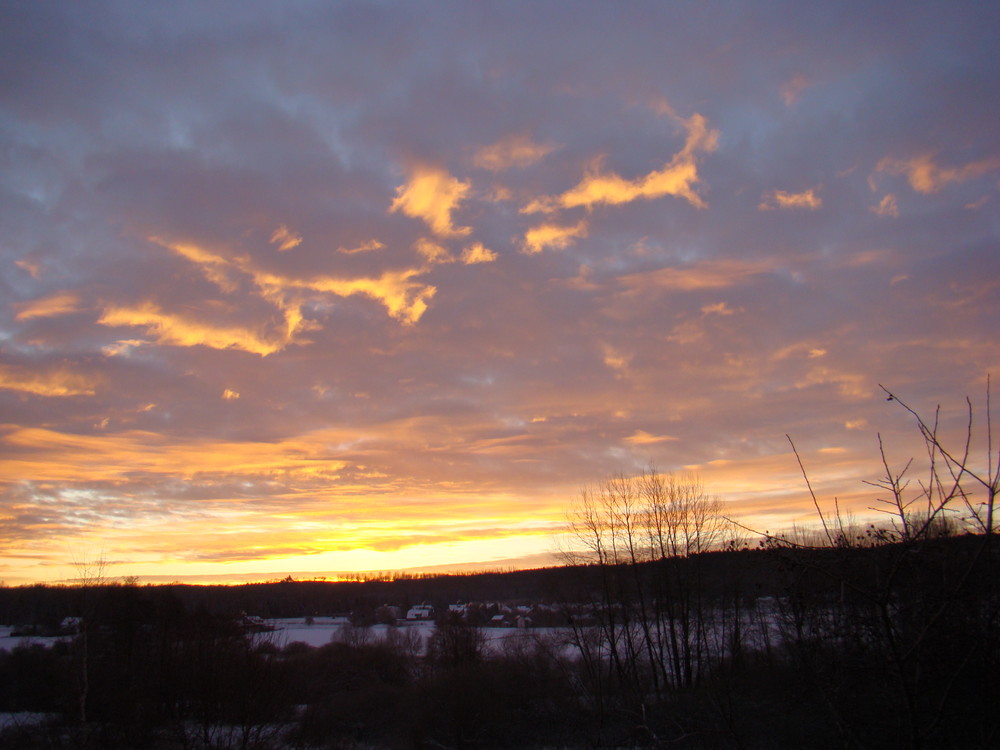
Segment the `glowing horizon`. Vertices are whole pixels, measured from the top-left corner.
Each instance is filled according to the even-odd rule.
[[[14,71],[0,93],[0,579],[10,584],[70,580],[80,564],[101,555],[113,575],[160,581],[406,570],[538,563],[559,548],[565,513],[581,489],[617,472],[692,472],[751,528],[775,531],[817,520],[786,434],[793,438],[822,502],[862,520],[876,516],[880,433],[895,465],[923,451],[911,418],[880,390],[881,383],[961,435],[968,395],[981,415],[988,373],[1000,374],[1000,248],[996,14],[973,3],[806,6],[530,3],[504,5],[304,2],[289,10],[222,1],[211,6],[126,8],[112,2],[0,7],[5,69]]]

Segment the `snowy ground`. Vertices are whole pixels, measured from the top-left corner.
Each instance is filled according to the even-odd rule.
[[[303,618],[272,619],[264,622],[275,628],[274,632],[260,634],[281,648],[293,642],[301,642],[316,647],[338,640],[377,643],[388,637],[394,630],[397,637],[414,637],[419,640],[421,652],[425,651],[428,642],[434,632],[435,626],[431,621],[400,621],[395,626],[385,625],[375,625],[368,628],[352,628],[346,618],[324,618],[316,617],[310,626]],[[487,651],[497,651],[505,647],[510,640],[545,638],[549,640],[564,641],[566,635],[562,628],[536,628],[524,630],[506,627],[480,627]]]
[[[378,643],[389,637],[403,638],[411,642],[416,653],[424,653],[436,626],[430,621],[400,621],[395,625],[376,625],[369,627],[352,627],[346,617],[316,617],[312,618],[284,618],[264,620],[264,624],[274,628],[272,632],[261,632],[256,638],[269,641],[280,649],[297,641],[316,648],[340,640],[357,645],[364,643]],[[562,628],[541,628],[521,629],[506,627],[481,627],[480,632],[484,639],[487,652],[496,653],[506,648],[518,646],[517,640],[529,642],[542,640],[565,656],[578,656],[578,650],[570,644],[570,633]],[[744,623],[744,637],[750,646],[764,647],[768,642],[773,644],[782,642],[782,633],[774,613],[769,613],[762,621]],[[69,636],[11,636],[11,626],[0,626],[0,651],[11,651],[20,645],[37,644],[49,646],[60,640],[68,640]]]
[[[21,645],[39,644],[49,646],[58,641],[68,639],[64,636],[11,636],[12,627],[8,626],[0,626],[0,651],[10,651]]]
[[[368,628],[353,628],[345,617],[314,617],[309,625],[305,618],[283,618],[264,620],[265,624],[274,628],[273,632],[260,633],[257,638],[270,640],[280,649],[294,642],[301,642],[314,647],[322,646],[336,640],[349,640],[356,643],[363,641],[376,643],[385,639],[391,631],[395,631],[398,636],[419,638],[420,650],[424,650],[434,630],[434,623],[429,621],[401,621],[394,626],[386,625],[375,625]],[[11,626],[0,626],[0,651],[10,651],[21,645],[38,644],[49,646],[60,640],[68,640],[69,636],[11,636]],[[480,628],[487,644],[499,645],[505,639],[519,636],[524,637],[525,633],[538,633],[545,628],[526,631],[509,628]]]
[[[0,731],[15,727],[25,727],[38,725],[52,718],[55,716],[51,714],[32,712],[0,712]]]

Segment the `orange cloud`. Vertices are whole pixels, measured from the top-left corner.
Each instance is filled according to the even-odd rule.
[[[687,120],[678,119],[687,132],[685,145],[662,169],[632,180],[626,179],[614,173],[602,173],[600,160],[596,161],[587,172],[583,180],[574,187],[558,196],[546,196],[533,201],[522,209],[522,213],[551,212],[561,208],[590,207],[600,204],[615,205],[642,199],[649,200],[671,195],[683,198],[698,208],[704,208],[706,204],[693,188],[699,183],[697,168],[699,154],[713,152],[717,145],[718,132],[709,128],[706,120],[702,115],[696,114]]]
[[[372,239],[372,240],[367,241],[358,246],[353,248],[341,247],[337,247],[337,252],[344,254],[357,254],[381,249],[385,248],[384,244],[376,240]]]
[[[386,271],[377,277],[344,278],[322,275],[309,278],[294,278],[257,268],[249,257],[241,256],[230,259],[189,243],[172,243],[156,238],[150,238],[156,243],[179,254],[199,267],[206,277],[219,285],[224,292],[232,293],[238,289],[231,275],[239,273],[250,277],[260,296],[282,312],[284,319],[283,331],[268,337],[261,337],[248,330],[220,329],[204,325],[199,326],[205,330],[198,336],[171,336],[160,341],[178,344],[192,340],[217,348],[238,348],[266,355],[299,341],[299,334],[310,327],[300,311],[307,295],[328,293],[343,297],[359,294],[371,298],[384,306],[391,317],[410,325],[419,320],[436,291],[435,287],[414,280],[424,270],[419,268]],[[181,326],[174,320],[166,321],[162,312],[156,311],[154,328],[162,335],[167,329],[200,327],[190,320],[191,326]],[[153,312],[144,308],[141,313],[148,318]],[[371,250],[382,245],[373,241]],[[106,319],[122,320],[122,315]],[[152,325],[152,318],[142,325]]]
[[[79,304],[80,300],[76,294],[66,291],[62,291],[50,296],[16,305],[17,312],[15,318],[19,321],[28,320],[36,318],[53,317],[78,312],[80,309]]]
[[[112,344],[107,345],[102,347],[101,352],[108,357],[112,357],[129,354],[133,348],[140,347],[148,342],[138,339],[121,339]]]
[[[492,262],[496,260],[499,255],[495,252],[488,249],[481,243],[476,243],[465,248],[464,249],[461,256],[461,262],[467,265]]]
[[[190,347],[202,345],[217,349],[236,349],[266,356],[282,349],[290,341],[289,337],[278,334],[270,338],[262,337],[254,330],[237,326],[216,326],[181,315],[165,312],[152,302],[147,302],[132,306],[108,306],[97,322],[108,327],[141,327],[154,336],[159,344]]]
[[[445,247],[427,238],[419,238],[415,244],[416,251],[429,263],[435,264],[455,262],[454,259]]]
[[[302,235],[289,229],[286,225],[282,224],[275,230],[270,239],[271,244],[276,244],[279,251],[287,251],[293,249],[301,244],[303,240]]]
[[[627,369],[629,362],[629,358],[610,345],[604,345],[603,350],[603,361],[606,366],[620,374],[624,373]]]
[[[803,357],[810,359],[814,359],[826,356],[828,354],[828,350],[822,346],[812,342],[804,341],[797,342],[781,348],[772,353],[771,357],[775,360],[782,360]]]
[[[222,399],[225,400],[238,400],[240,397],[240,393],[231,389],[227,388],[223,390]]]
[[[877,215],[885,217],[898,218],[899,214],[899,210],[897,201],[894,195],[890,193],[885,195],[878,204],[870,207],[870,210]]]
[[[25,368],[16,368],[0,364],[0,389],[12,390],[47,397],[90,396],[95,394],[97,388],[103,384],[103,378],[76,372],[64,367],[46,371],[32,371]]]
[[[582,220],[575,225],[570,226],[551,224],[543,224],[528,230],[525,235],[522,251],[527,254],[536,254],[547,248],[563,249],[571,244],[574,239],[588,236],[588,227],[586,221]]]
[[[800,73],[796,73],[793,77],[781,86],[781,95],[784,102],[787,107],[794,105],[802,93],[810,84],[806,76]]]
[[[359,294],[366,296],[383,304],[390,316],[406,324],[414,324],[420,319],[427,308],[429,300],[436,294],[436,287],[414,280],[423,269],[404,269],[384,272],[381,276],[372,278],[343,279],[332,277],[318,277],[302,281],[283,279],[279,281],[289,286],[324,292],[330,292],[343,297]]]
[[[10,457],[0,464],[0,481],[22,481],[26,476],[49,482],[115,482],[127,474],[143,472],[173,479],[221,479],[234,476],[249,478],[332,478],[348,465],[331,454],[327,442],[333,435],[306,436],[281,442],[235,442],[202,440],[173,444],[166,436],[142,431],[132,431],[108,435],[71,434],[43,428],[16,427],[0,439],[10,449]]]
[[[625,438],[625,442],[634,446],[655,444],[664,442],[677,441],[677,437],[666,435],[655,435],[642,430],[637,430],[633,435]]]
[[[933,154],[924,154],[907,160],[901,160],[888,157],[882,159],[876,167],[876,171],[905,175],[911,187],[918,192],[928,194],[937,192],[949,184],[964,182],[978,177],[1000,168],[1000,157],[987,157],[978,161],[971,162],[961,167],[943,167],[936,164]]]
[[[498,203],[513,200],[514,194],[509,188],[502,186],[493,186],[493,187],[486,197],[490,202]]]
[[[849,399],[861,399],[870,398],[873,391],[870,378],[867,374],[847,372],[824,366],[817,365],[808,369],[806,375],[796,383],[795,387],[800,389],[818,385],[832,385],[836,387],[840,395]]]
[[[490,518],[475,526],[437,521],[414,517],[404,525],[389,526],[371,522],[349,524],[342,536],[326,536],[323,532],[331,526],[331,519],[303,529],[300,518],[266,520],[257,516],[246,518],[216,512],[216,524],[227,529],[225,535],[206,529],[205,519],[175,519],[169,533],[149,528],[112,533],[111,539],[134,556],[137,549],[150,552],[149,576],[143,575],[143,580],[175,581],[179,571],[184,581],[232,583],[273,578],[276,570],[299,572],[296,578],[314,571],[329,575],[334,571],[402,569],[437,563],[457,559],[471,562],[448,566],[455,571],[481,568],[491,560],[519,557],[529,551],[551,564],[552,555],[537,555],[551,548],[551,535],[563,525],[558,521],[524,523],[508,517]],[[218,562],[244,561],[239,573],[218,573]],[[146,572],[130,561],[128,571]],[[209,575],[196,575],[202,570]]]
[[[774,266],[769,261],[744,261],[743,260],[726,260],[708,261],[684,268],[664,268],[654,271],[620,277],[621,282],[634,291],[643,291],[649,289],[669,289],[687,291],[728,288],[742,282],[750,277],[770,272]],[[721,312],[717,309],[708,311]]]
[[[713,314],[721,316],[728,316],[733,315],[736,311],[728,306],[724,301],[712,304],[701,306],[701,311],[704,316],[707,316]]]
[[[28,476],[40,486],[52,488],[103,485],[104,501],[87,518],[103,535],[118,524],[103,522],[101,514],[130,517],[127,534],[144,525],[155,533],[176,533],[175,541],[166,541],[163,551],[184,556],[184,550],[211,550],[212,544],[204,545],[180,532],[187,521],[204,528],[206,517],[215,519],[231,540],[237,533],[242,540],[265,534],[274,556],[284,555],[282,536],[302,532],[315,550],[399,549],[431,540],[454,543],[478,534],[477,529],[504,527],[531,534],[559,524],[562,498],[542,492],[531,520],[524,520],[520,493],[491,492],[480,483],[459,477],[442,483],[432,476],[410,476],[401,446],[433,436],[421,463],[441,455],[474,456],[537,456],[538,444],[523,435],[483,438],[471,425],[450,437],[447,430],[430,429],[437,420],[418,419],[383,425],[373,434],[360,434],[355,430],[322,429],[270,442],[211,440],[182,441],[162,434],[138,430],[96,434],[65,433],[50,429],[0,425],[0,446],[6,457],[0,464],[0,483],[20,483]],[[196,502],[187,504],[182,497],[171,503],[169,530],[162,525],[163,506],[147,507],[129,491],[133,481],[149,486],[189,481],[201,489]],[[392,517],[371,513],[374,496],[407,499],[393,507]],[[242,488],[254,485],[264,491],[247,496]],[[58,502],[76,504],[72,491]],[[128,549],[149,549],[149,545],[129,544]],[[411,502],[416,493],[422,502]]]
[[[43,267],[38,263],[28,258],[23,258],[15,261],[15,265],[28,273],[33,278],[39,278]]]
[[[400,211],[408,216],[424,220],[435,233],[441,236],[466,235],[472,230],[468,227],[457,227],[452,224],[452,213],[469,193],[470,183],[464,183],[453,177],[446,170],[422,165],[414,170],[407,183],[398,187],[396,191],[397,196],[390,207],[390,212]]]
[[[774,190],[764,195],[758,206],[758,210],[787,209],[799,208],[815,210],[822,206],[822,200],[816,193],[815,189],[811,188],[799,193],[793,193],[781,190]]]
[[[231,276],[232,263],[223,256],[190,243],[183,243],[169,242],[158,237],[152,236],[147,239],[152,242],[176,253],[197,266],[206,279],[213,283],[223,291],[229,293],[235,292],[238,286]]]
[[[515,167],[525,167],[538,161],[554,150],[555,146],[548,144],[539,144],[532,141],[530,137],[525,134],[515,134],[507,137],[491,145],[482,148],[473,156],[473,162],[475,166],[493,171],[500,171]]]

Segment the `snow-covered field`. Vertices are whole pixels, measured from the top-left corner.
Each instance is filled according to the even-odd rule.
[[[305,618],[282,618],[265,620],[264,623],[276,629],[271,633],[262,633],[261,637],[268,638],[279,648],[295,642],[301,642],[314,647],[322,646],[336,640],[347,640],[377,642],[385,639],[390,630],[411,631],[418,635],[424,646],[434,630],[434,623],[426,621],[412,622],[403,622],[396,626],[376,625],[366,628],[354,628],[346,617],[314,617],[310,625]]]
[[[281,649],[294,642],[301,642],[313,647],[323,646],[333,641],[342,640],[354,643],[379,643],[394,633],[398,637],[411,638],[420,644],[420,651],[424,650],[436,627],[432,621],[401,621],[395,625],[376,625],[369,627],[353,627],[345,617],[314,617],[309,624],[305,618],[279,618],[261,621],[275,630],[269,632],[261,632],[256,637],[260,640],[268,640]],[[60,640],[69,640],[70,636],[13,636],[11,626],[0,626],[0,650],[10,651],[21,645],[38,644],[49,646]],[[519,630],[512,628],[493,628],[485,627],[480,629],[487,644],[496,646],[506,639],[514,637],[526,637],[526,633],[538,633],[547,629]]]
[[[357,645],[382,642],[388,638],[404,639],[415,653],[424,653],[435,628],[433,621],[400,621],[395,625],[380,624],[367,627],[353,627],[346,617],[316,617],[312,618],[279,618],[256,621],[274,630],[257,633],[254,637],[259,641],[267,641],[279,648],[298,642],[314,647],[319,647],[335,641],[342,641]],[[517,641],[532,642],[541,640],[565,657],[579,656],[579,650],[571,644],[571,633],[563,628],[538,628],[522,629],[507,627],[480,627],[486,651],[497,653],[507,648],[518,646]],[[743,625],[743,638],[748,646],[760,648],[782,642],[783,636],[776,613],[768,612],[756,619],[745,621]],[[0,651],[10,651],[21,645],[39,644],[47,647],[60,640],[69,640],[70,636],[11,636],[12,626],[0,626]],[[715,640],[724,648],[721,637]],[[710,640],[713,629],[710,625]]]
[[[426,649],[427,644],[434,632],[435,626],[432,621],[401,621],[395,625],[375,625],[365,628],[352,627],[346,617],[327,618],[315,617],[309,625],[304,618],[282,618],[263,621],[276,630],[262,633],[259,637],[268,639],[281,649],[293,642],[301,642],[316,647],[340,640],[357,643],[378,643],[389,637],[411,638],[419,644],[421,653]],[[507,627],[480,627],[487,650],[498,650],[508,639],[547,637],[559,638],[564,632],[559,628],[542,628],[523,630]]]
[[[12,628],[9,626],[0,626],[0,651],[10,651],[21,645],[39,644],[49,646],[58,641],[68,639],[64,636],[11,636]]]
[[[53,718],[52,714],[33,712],[0,712],[0,730],[4,730],[17,727],[22,727],[35,726],[43,723]]]

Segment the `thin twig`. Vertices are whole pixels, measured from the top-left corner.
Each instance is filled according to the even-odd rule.
[[[805,469],[798,451],[790,436],[786,433],[786,438],[790,444],[797,461],[823,528],[826,537],[831,546],[835,545],[829,529],[827,523],[809,479],[808,475]]]

